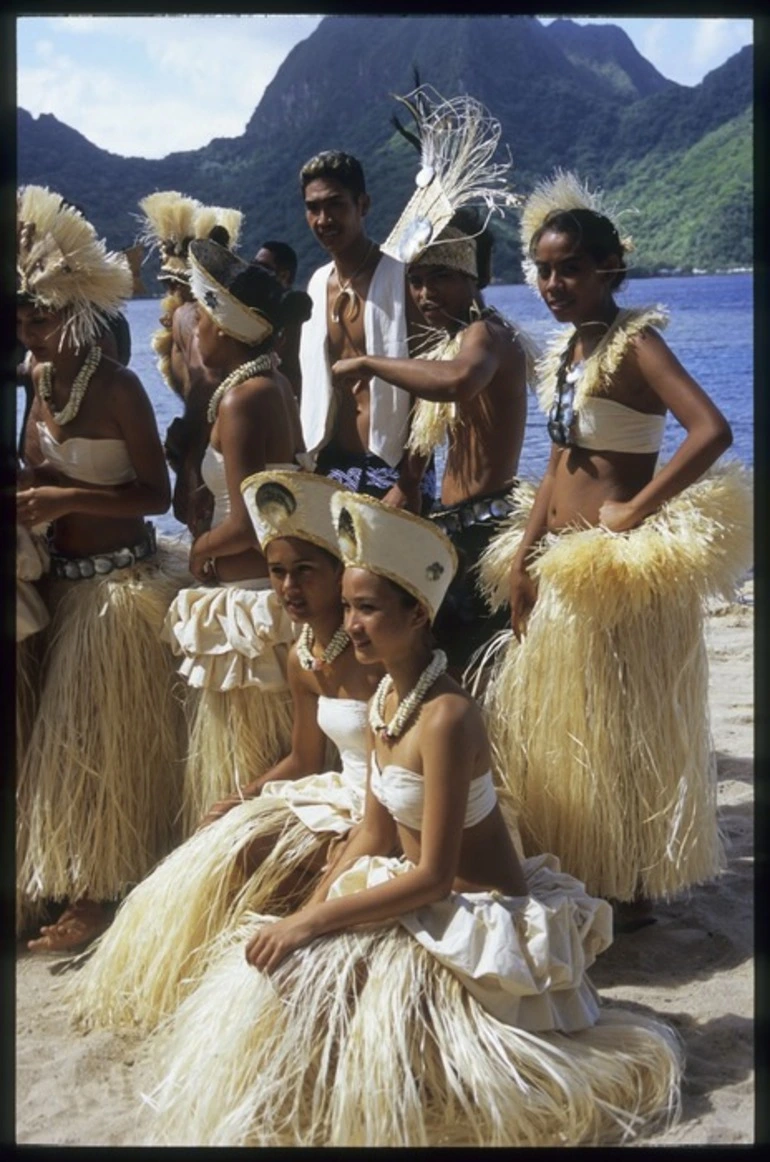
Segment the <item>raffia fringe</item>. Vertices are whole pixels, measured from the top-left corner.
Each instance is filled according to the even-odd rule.
[[[648,327],[663,329],[668,325],[669,317],[665,307],[655,306],[620,310],[611,327],[594,352],[585,362],[583,372],[578,382],[574,404],[578,410],[586,398],[604,393],[610,386],[623,358],[638,335]],[[548,412],[553,401],[558,367],[566,345],[563,331],[557,333],[536,365],[536,386],[539,405],[544,412]]]
[[[153,563],[88,581],[51,583],[52,622],[45,633],[46,649],[38,710],[20,775],[17,810],[29,837],[21,875],[21,889],[31,900],[72,898],[87,894],[95,899],[112,899],[144,875],[172,844],[172,821],[180,803],[184,728],[180,689],[170,653],[158,638],[165,612],[176,591],[178,582]]]
[[[329,841],[329,833],[314,833],[302,825],[282,800],[256,798],[230,811],[219,821],[199,831],[168,856],[123,901],[110,928],[101,938],[68,989],[72,1018],[80,1029],[129,1027],[149,1032],[187,995],[199,977],[213,941],[250,909],[288,912],[299,906],[304,894],[311,891],[320,873],[315,871],[319,853]],[[256,869],[247,877],[245,857],[249,852],[248,866],[257,863]]]
[[[574,1035],[525,1033],[492,1018],[466,993],[457,979],[397,925],[351,931],[318,940],[290,956],[271,976],[256,971],[244,959],[247,936],[270,917],[255,917],[220,940],[199,985],[150,1045],[150,1072],[159,1082],[146,1098],[153,1139],[162,1144],[281,1146],[558,1146],[625,1141],[677,1115],[681,1059],[675,1034],[661,1023],[622,1009],[605,1010],[596,1026]]]
[[[190,740],[184,780],[183,807],[183,832],[185,837],[191,834],[208,808],[216,801],[241,788],[269,769],[290,752],[293,720],[292,698],[287,686],[281,690],[264,690],[257,685],[225,691],[187,688],[190,719]]]
[[[639,892],[653,898],[667,897],[719,873],[723,857],[716,818],[716,783],[708,714],[708,673],[701,602],[717,593],[728,596],[751,560],[750,496],[746,474],[733,464],[696,483],[630,534],[609,534],[599,528],[565,533],[546,546],[531,567],[540,591],[521,647],[511,637],[484,698],[496,765],[508,786],[518,814],[525,853],[554,852],[567,872],[582,880],[590,893],[629,900]],[[489,591],[501,599],[509,564],[527,517],[522,507],[487,553],[481,570]]]

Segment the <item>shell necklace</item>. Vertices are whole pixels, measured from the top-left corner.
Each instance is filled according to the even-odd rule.
[[[312,653],[312,649],[315,639],[311,626],[306,622],[302,628],[296,647],[297,654],[300,664],[304,670],[317,671],[330,664],[343,653],[350,641],[349,635],[342,625],[338,628],[325,648],[320,658],[316,658]]]
[[[271,353],[262,355],[239,366],[225,378],[213,393],[208,404],[207,415],[208,421],[213,424],[215,420],[220,402],[225,393],[233,387],[237,386],[254,376],[272,370],[273,366],[273,357]]]
[[[366,266],[376,245],[373,241],[369,239],[369,244],[363,260],[350,277],[344,283],[335,264],[335,273],[337,277],[339,288],[331,309],[331,318],[334,323],[340,324],[342,310],[344,301],[348,300],[350,304],[348,317],[352,322],[357,316],[360,309],[360,299],[352,284]]]
[[[384,722],[383,714],[385,701],[393,686],[393,679],[387,674],[380,682],[370,705],[369,723],[373,731],[389,739],[398,738],[403,732],[408,721],[414,714],[426,696],[430,688],[447,667],[447,655],[441,650],[435,650],[430,662],[419,678],[415,686],[399,704],[394,715],[388,723]]]
[[[52,389],[54,369],[51,362],[42,363],[38,389],[38,394],[48,407],[54,420],[58,425],[63,426],[73,421],[78,413],[89,384],[102,358],[102,349],[97,346],[90,346],[84,361],[73,381],[69,397],[64,407],[59,411],[54,411]]]

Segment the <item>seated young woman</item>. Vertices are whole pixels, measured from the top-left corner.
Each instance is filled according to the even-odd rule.
[[[634,1012],[602,1009],[585,971],[611,940],[611,911],[545,854],[520,863],[491,784],[489,744],[478,705],[446,672],[446,655],[432,649],[430,627],[456,568],[456,551],[440,529],[418,517],[357,494],[337,493],[332,506],[343,561],[345,620],[359,662],[387,670],[370,704],[370,764],[364,818],[305,905],[289,916],[250,915],[213,945],[205,972],[152,1049],[159,1082],[150,1097],[157,1140],[168,1144],[301,1146],[572,1145],[620,1140],[640,1132],[676,1110],[680,1069],[676,1037],[663,1024]],[[216,1054],[211,1052],[211,1029],[216,1029]]]
[[[362,816],[366,774],[366,705],[383,671],[360,663],[342,626],[341,565],[328,502],[338,483],[306,472],[278,471],[258,473],[242,481],[244,499],[269,571],[272,591],[299,634],[288,655],[288,678],[294,714],[291,752],[271,769],[210,808],[197,831],[161,863],[125,900],[113,923],[75,979],[70,994],[73,1018],[83,1028],[128,1026],[148,1030],[170,1011],[190,987],[215,935],[236,921],[247,906],[288,912],[297,906],[317,881],[333,850]],[[340,769],[329,770],[328,751],[336,748]]]

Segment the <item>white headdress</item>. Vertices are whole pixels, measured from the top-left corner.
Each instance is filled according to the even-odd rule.
[[[267,470],[248,476],[241,484],[241,491],[262,552],[273,539],[294,537],[313,543],[339,558],[340,552],[333,523],[330,504],[332,495],[340,489],[339,482],[324,476],[287,467],[280,470]]]
[[[44,187],[29,184],[17,191],[17,295],[26,298],[42,310],[63,313],[62,340],[67,334],[78,348],[93,342],[110,319],[116,315],[132,293],[133,279],[126,255],[107,251],[104,242],[99,239],[94,228],[77,208],[66,203],[60,195]]]
[[[363,568],[388,579],[403,588],[428,609],[429,617],[433,621],[456,571],[458,562],[456,550],[446,535],[434,524],[402,509],[387,505],[372,497],[352,492],[336,491],[331,500],[331,508],[340,554],[345,565]]]
[[[465,206],[486,206],[488,218],[494,211],[504,215],[504,209],[517,205],[519,200],[506,186],[506,177],[511,167],[511,160],[496,164],[492,160],[499,144],[502,127],[478,101],[467,95],[445,100],[429,86],[423,85],[401,99],[416,121],[417,137],[404,131],[396,120],[398,130],[420,148],[421,165],[415,178],[416,190],[381,248],[385,253],[407,264],[413,262],[427,250],[426,262],[437,262],[431,251],[438,241],[442,246],[441,264],[470,271],[468,253],[475,248],[466,234],[457,237],[443,233],[457,210]],[[458,253],[452,261],[454,247]]]
[[[631,236],[621,237],[619,219],[623,213],[635,213],[633,210],[619,211],[616,205],[608,200],[601,189],[592,190],[572,172],[557,169],[551,178],[538,183],[526,200],[521,215],[521,237],[523,256],[523,267],[527,284],[537,287],[537,274],[535,265],[530,256],[530,245],[535,234],[542,227],[548,216],[556,211],[589,210],[608,219],[617,231],[623,253],[630,253],[634,248]]]
[[[141,242],[151,250],[159,248],[161,255],[161,266],[158,279],[185,282],[189,280],[188,250],[191,240],[208,238],[215,226],[222,226],[228,233],[228,247],[232,249],[236,245],[244,216],[240,210],[203,205],[197,199],[183,195],[177,191],[157,191],[141,200],[139,204],[143,214]]]

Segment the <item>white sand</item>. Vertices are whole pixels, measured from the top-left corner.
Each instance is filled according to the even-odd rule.
[[[675,1128],[646,1141],[655,1145],[751,1144],[754,1126],[753,1011],[753,597],[749,587],[746,603],[716,609],[708,619],[712,724],[719,771],[720,820],[728,847],[728,868],[718,882],[694,890],[690,898],[656,909],[657,923],[631,934],[620,935],[594,968],[591,976],[603,996],[659,1013],[677,1026],[688,1054],[681,1121]],[[56,958],[32,956],[20,947],[17,964],[17,1143],[22,1144],[130,1146],[144,1143],[136,1122],[139,1105],[134,1064],[141,1048],[133,1039],[104,1033],[77,1035],[68,1028],[67,1015],[57,994],[63,977],[50,973]]]

